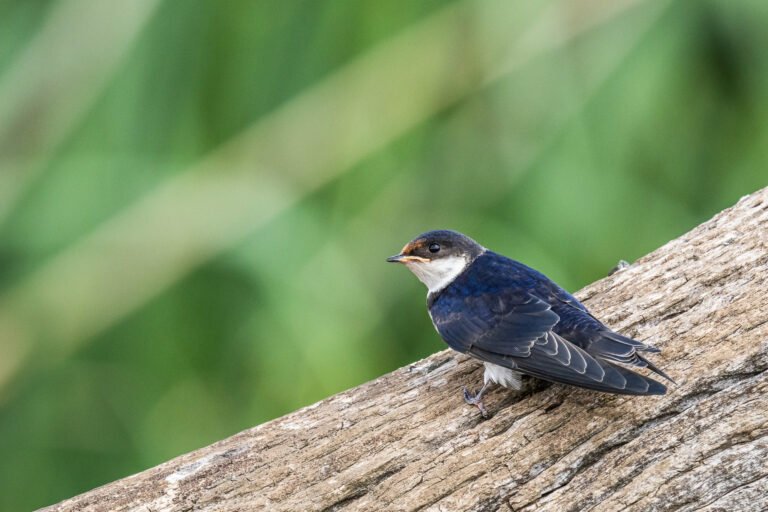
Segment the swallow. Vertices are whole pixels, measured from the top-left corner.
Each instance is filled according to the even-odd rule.
[[[645,354],[661,352],[656,348],[613,331],[596,318],[573,296],[537,270],[487,249],[463,234],[448,230],[436,230],[421,234],[404,246],[399,254],[387,258],[388,262],[404,264],[428,288],[427,305],[430,317],[441,338],[453,349],[482,361],[485,367],[482,388],[475,394],[464,388],[464,401],[478,407],[483,416],[488,416],[481,399],[491,383],[515,390],[521,390],[521,373],[548,381],[604,392],[628,395],[660,395],[666,393],[667,387],[658,381],[635,372],[628,368],[646,368],[672,382],[670,377],[646,358]]]

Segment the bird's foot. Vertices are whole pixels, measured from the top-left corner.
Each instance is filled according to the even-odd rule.
[[[483,418],[488,418],[489,416],[487,411],[482,401],[482,396],[487,386],[483,386],[483,387],[478,393],[474,394],[466,387],[463,388],[463,396],[466,403],[470,405],[475,405],[479,410]]]

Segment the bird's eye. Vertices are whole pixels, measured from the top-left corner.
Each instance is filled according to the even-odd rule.
[[[436,253],[440,251],[440,245],[436,243],[434,243],[429,246],[429,251],[432,253]]]

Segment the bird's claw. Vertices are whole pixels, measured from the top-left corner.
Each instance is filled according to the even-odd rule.
[[[479,410],[483,418],[488,418],[488,414],[482,401],[482,392],[474,394],[465,386],[463,389],[463,396],[466,403],[470,405],[475,405]]]

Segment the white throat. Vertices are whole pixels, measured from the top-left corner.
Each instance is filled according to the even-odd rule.
[[[466,268],[469,263],[469,259],[458,256],[451,256],[449,257],[441,258],[428,262],[421,262],[413,261],[406,264],[409,270],[421,281],[428,287],[430,293],[436,292],[444,288],[448,285]]]

